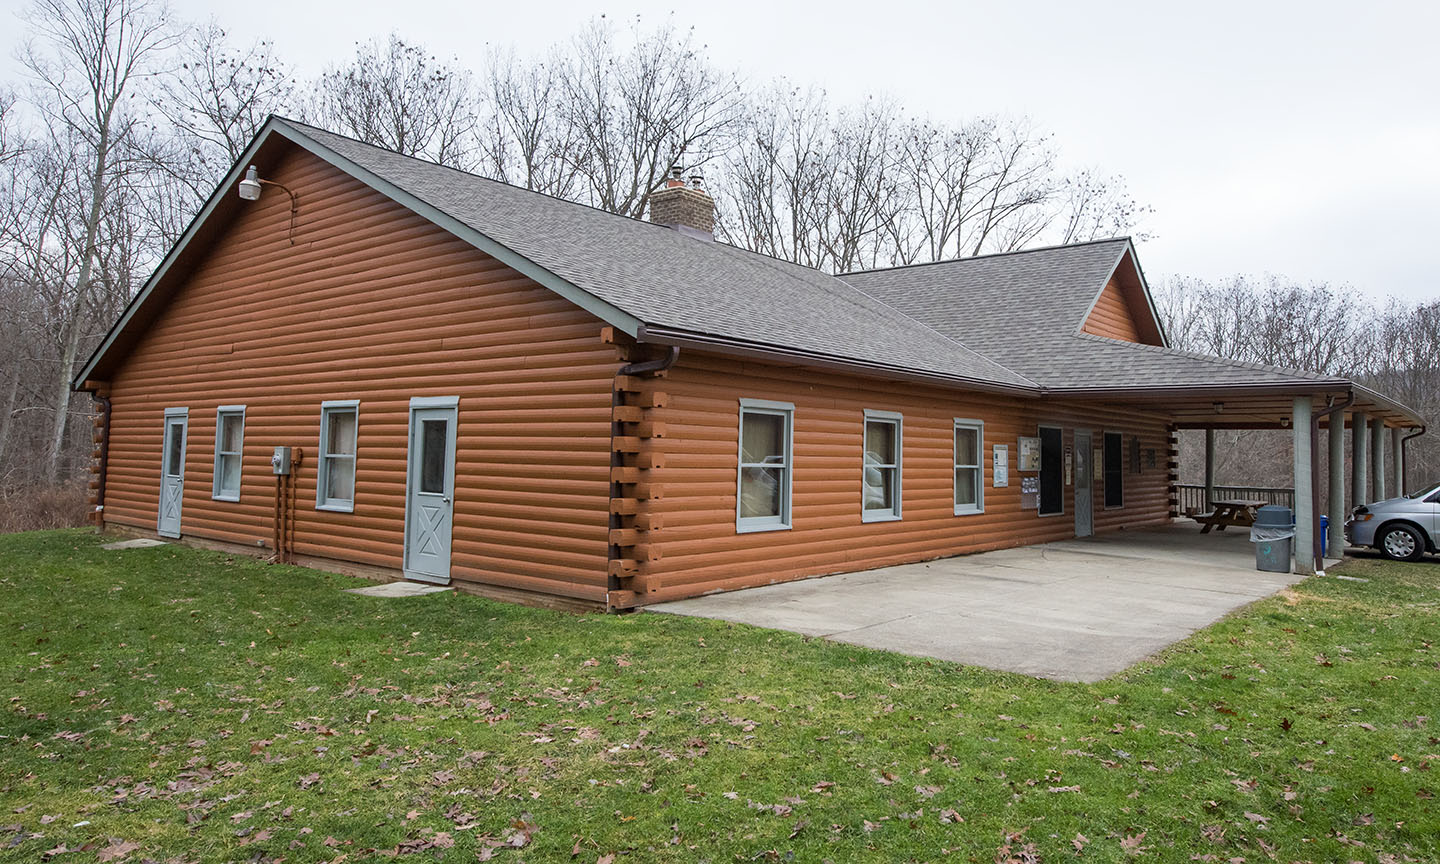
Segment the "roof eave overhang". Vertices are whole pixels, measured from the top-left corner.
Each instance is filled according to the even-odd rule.
[[[1321,379],[1246,383],[1242,384],[1206,383],[1157,387],[1083,387],[1045,388],[1045,396],[1084,399],[1103,399],[1138,402],[1149,402],[1197,396],[1218,397],[1275,396],[1279,395],[1310,396],[1352,392],[1356,394],[1356,407],[1352,411],[1362,414],[1365,407],[1379,407],[1415,429],[1425,425],[1423,418],[1413,409],[1370,388],[1342,378]]]
[[[130,302],[71,383],[73,390],[93,389],[87,385],[120,336],[170,273],[174,265],[268,140],[277,135],[322,159],[442,229],[454,235],[631,336],[638,334],[641,323],[639,319],[586,291],[326,146],[272,115],[266,122],[141,289]]]
[[[746,357],[770,362],[830,369],[886,379],[911,381],[962,389],[1033,398],[1043,394],[1040,387],[1012,384],[964,376],[920,371],[912,368],[842,357],[780,346],[691,331],[643,325],[636,337],[639,342],[714,352],[733,356]]]

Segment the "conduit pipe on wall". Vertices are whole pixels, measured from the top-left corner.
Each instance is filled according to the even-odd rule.
[[[1312,416],[1310,433],[1311,437],[1311,496],[1313,553],[1316,573],[1324,573],[1324,559],[1322,551],[1325,533],[1320,530],[1322,508],[1319,497],[1315,492],[1320,465],[1318,441],[1321,420],[1339,413],[1343,425],[1343,412],[1355,403],[1354,391],[1348,391],[1342,401],[1316,412]],[[1335,494],[1327,482],[1327,499]],[[1333,421],[1330,434],[1334,434]]]
[[[628,364],[619,368],[614,377],[645,375],[653,375],[668,369],[676,363],[680,355],[680,347],[670,346],[666,355],[659,358]],[[610,468],[623,467],[623,454],[614,448],[614,439],[624,433],[620,423],[614,418],[613,408],[621,406],[623,398],[619,387],[612,384],[612,407]],[[607,555],[607,608],[611,608],[608,593],[619,589],[619,576],[611,570],[610,562],[620,560],[620,546],[610,542]],[[607,533],[621,527],[621,516],[611,506],[607,524]],[[614,480],[613,470],[608,499],[613,501],[623,496],[622,485]]]

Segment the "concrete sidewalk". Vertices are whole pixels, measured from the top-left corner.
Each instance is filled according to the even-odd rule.
[[[700,616],[796,632],[859,645],[1060,680],[1093,681],[1109,677],[1234,610],[1300,580],[1297,575],[1257,572],[1246,530],[1201,535],[1193,522],[1174,525],[799,581],[646,607],[653,612]]]

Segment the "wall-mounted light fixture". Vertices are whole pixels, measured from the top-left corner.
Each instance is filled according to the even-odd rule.
[[[254,201],[259,199],[263,190],[263,185],[270,185],[281,189],[289,195],[291,202],[289,241],[292,246],[295,241],[294,237],[298,207],[298,196],[292,190],[280,183],[259,178],[256,167],[251,165],[238,185],[238,193],[241,199],[248,201]]]

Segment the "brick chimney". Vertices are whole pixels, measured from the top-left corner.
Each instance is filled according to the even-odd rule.
[[[714,223],[714,200],[704,191],[702,173],[698,167],[691,171],[689,185],[683,178],[684,172],[681,166],[675,165],[664,187],[651,195],[649,203],[649,217],[651,222],[672,228],[686,235],[713,241]]]

